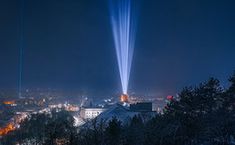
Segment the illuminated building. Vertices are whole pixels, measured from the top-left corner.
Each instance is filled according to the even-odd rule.
[[[66,111],[74,112],[79,111],[79,107],[74,105],[66,105],[65,108]]]
[[[124,94],[120,96],[120,100],[122,103],[127,102],[128,102],[128,95]]]
[[[82,108],[80,112],[80,116],[84,119],[92,119],[96,117],[102,113],[103,112],[107,110],[104,108]]]

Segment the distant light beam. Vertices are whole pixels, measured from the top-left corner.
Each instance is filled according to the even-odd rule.
[[[113,33],[117,58],[119,70],[121,81],[123,94],[127,94],[130,74],[133,56],[136,31],[136,21],[135,17],[136,11],[132,4],[133,0],[110,0],[110,4],[111,22]]]
[[[19,74],[18,89],[18,97],[21,98],[22,96],[22,85],[23,69],[23,53],[24,49],[23,51],[24,43],[24,0],[19,1],[21,2],[20,17],[20,43],[19,50],[20,48],[19,53]]]

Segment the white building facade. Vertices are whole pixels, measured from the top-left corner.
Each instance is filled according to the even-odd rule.
[[[104,108],[81,108],[80,115],[83,119],[93,119],[99,115],[103,112],[107,110]]]

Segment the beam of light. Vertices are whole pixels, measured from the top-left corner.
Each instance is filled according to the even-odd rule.
[[[23,54],[24,48],[23,50],[24,45],[23,40],[24,42],[24,32],[23,34],[24,30],[24,0],[21,0],[20,18],[20,43],[19,50],[20,48],[19,53],[19,74],[18,89],[18,97],[21,98],[22,96],[22,85],[23,69]]]
[[[129,79],[130,75],[132,60],[134,49],[135,38],[136,28],[136,22],[135,17],[136,11],[132,3],[136,0],[110,0],[110,4],[111,22],[115,44],[116,53],[121,81],[123,94],[127,94],[128,88]]]

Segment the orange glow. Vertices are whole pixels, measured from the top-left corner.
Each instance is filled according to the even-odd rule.
[[[15,130],[15,128],[13,124],[11,123],[9,123],[6,127],[2,128],[0,128],[0,136],[2,136],[8,134],[10,132]]]
[[[8,105],[16,104],[15,103],[15,101],[4,101],[3,104]]]
[[[128,95],[124,94],[123,95],[122,94],[120,98],[121,102],[128,102]]]

